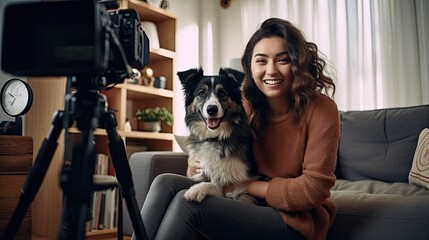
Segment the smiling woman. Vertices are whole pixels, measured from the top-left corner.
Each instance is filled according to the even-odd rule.
[[[424,0],[396,1],[374,1],[368,0],[348,2],[342,1],[313,0],[310,1],[239,1],[241,13],[244,38],[248,39],[259,22],[271,16],[279,16],[292,22],[301,27],[307,39],[318,44],[321,51],[329,61],[336,69],[338,92],[335,98],[340,110],[357,110],[416,105],[429,102],[429,44],[426,26],[429,19],[429,2]]]
[[[267,177],[262,181],[250,181],[245,187],[251,196],[256,196],[265,200],[269,206],[277,210],[286,225],[306,239],[324,239],[334,219],[336,206],[330,197],[330,189],[335,182],[334,172],[336,160],[336,151],[339,135],[339,125],[338,110],[334,101],[326,94],[330,91],[335,94],[335,85],[332,78],[324,74],[325,61],[320,58],[316,44],[306,41],[301,31],[290,22],[279,18],[270,18],[263,22],[259,29],[253,34],[246,46],[242,59],[245,76],[243,83],[243,92],[246,103],[250,126],[253,132],[253,151],[259,174]]]

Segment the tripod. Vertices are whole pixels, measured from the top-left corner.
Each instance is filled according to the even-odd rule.
[[[66,130],[76,123],[76,127],[80,132],[81,139],[73,144],[71,150],[71,160],[64,160],[60,178],[61,187],[64,193],[65,201],[59,234],[59,239],[85,239],[85,227],[89,210],[96,156],[94,132],[95,128],[102,128],[106,130],[109,142],[108,144],[109,150],[122,195],[126,202],[132,223],[137,239],[148,239],[145,230],[135,197],[135,192],[131,175],[131,171],[128,161],[123,140],[118,136],[116,118],[113,112],[106,107],[107,102],[103,96],[98,93],[98,78],[84,77],[79,78],[69,77],[67,81],[75,86],[76,91],[67,94],[65,98],[65,110],[56,112],[52,118],[51,127],[47,136],[44,140],[34,161],[33,166],[24,183],[18,203],[1,240],[14,239],[27,209],[33,200],[39,189],[50,164],[58,144],[57,142],[62,129]]]

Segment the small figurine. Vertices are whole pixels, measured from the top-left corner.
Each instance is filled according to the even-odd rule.
[[[141,77],[143,81],[142,83],[143,85],[153,87],[154,83],[154,76],[152,68],[146,67],[142,70],[141,75]]]
[[[124,132],[131,132],[132,131],[132,127],[130,122],[129,119],[126,119],[125,125],[124,128]]]

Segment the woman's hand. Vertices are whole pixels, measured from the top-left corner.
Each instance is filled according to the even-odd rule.
[[[192,157],[193,158],[189,158],[188,160],[187,177],[192,176],[196,174],[198,174],[202,172],[202,168],[201,163],[200,161]]]
[[[268,186],[269,182],[252,180],[242,184],[234,185],[229,185],[223,188],[224,192],[224,193],[233,191],[237,188],[244,188],[247,193],[251,196],[262,199],[266,199],[266,193]]]

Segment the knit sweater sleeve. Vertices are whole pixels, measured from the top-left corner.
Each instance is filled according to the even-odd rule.
[[[316,103],[306,112],[301,120],[300,127],[305,130],[299,131],[304,136],[297,136],[305,139],[306,145],[303,149],[303,153],[296,154],[301,155],[302,167],[301,172],[295,177],[276,177],[271,180],[268,186],[266,199],[269,205],[281,210],[289,212],[304,211],[320,206],[330,197],[330,189],[334,184],[336,179],[334,173],[336,163],[339,134],[339,118],[337,106],[331,99],[323,100]]]

